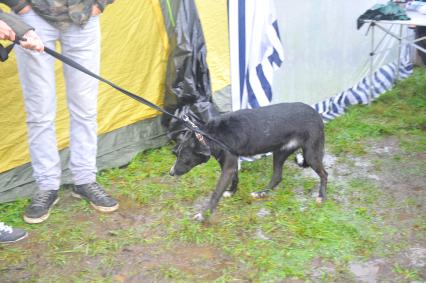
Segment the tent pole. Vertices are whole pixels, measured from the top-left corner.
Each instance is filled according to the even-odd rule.
[[[400,80],[400,68],[401,60],[402,38],[402,31],[403,27],[401,24],[399,29],[398,46],[398,50],[397,67],[397,74],[396,79],[397,81]]]
[[[368,104],[369,105],[370,105],[372,97],[373,97],[373,78],[374,52],[375,54],[374,45],[374,30],[375,24],[373,21],[370,26],[371,28],[371,43],[370,62],[370,70],[369,79],[370,83],[369,88],[369,94],[367,98]]]

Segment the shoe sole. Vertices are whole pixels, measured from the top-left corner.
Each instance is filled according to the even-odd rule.
[[[15,243],[26,238],[28,235],[28,233],[25,233],[23,236],[17,239],[12,241],[8,241],[0,242],[0,244],[8,244]]]
[[[31,218],[24,215],[24,221],[29,224],[38,224],[43,222],[49,218],[51,209],[52,209],[55,204],[59,201],[59,196],[53,203],[50,208],[46,214],[38,218]]]
[[[89,202],[94,209],[100,212],[109,213],[107,212],[112,212],[116,211],[119,207],[119,206],[118,202],[115,206],[109,207],[100,206],[96,205],[90,201]],[[72,196],[76,198],[87,200],[85,197],[77,193],[73,192],[72,191]]]

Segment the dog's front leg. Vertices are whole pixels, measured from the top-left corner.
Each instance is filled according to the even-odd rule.
[[[206,208],[202,212],[195,215],[194,218],[197,220],[202,221],[206,219],[211,213],[213,213],[217,206],[220,199],[225,191],[229,186],[238,169],[238,157],[235,156],[229,153],[226,153],[222,169],[221,175],[214,191]]]

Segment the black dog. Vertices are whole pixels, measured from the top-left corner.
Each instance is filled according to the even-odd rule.
[[[253,197],[263,197],[281,182],[283,165],[288,156],[299,148],[303,149],[304,165],[309,166],[319,175],[321,181],[317,201],[322,202],[326,197],[327,175],[322,162],[324,154],[324,127],[321,116],[311,107],[302,103],[282,103],[251,110],[247,109],[221,115],[216,111],[208,110],[209,116],[217,116],[207,118],[204,131],[223,142],[235,151],[235,155],[221,148],[215,143],[205,138],[197,137],[193,132],[187,131],[181,134],[177,139],[178,143],[172,152],[178,157],[170,171],[171,175],[183,175],[197,165],[208,161],[211,155],[215,156],[221,167],[221,175],[207,207],[200,213],[196,215],[196,219],[203,220],[206,214],[213,212],[217,206],[222,194],[232,195],[236,192],[238,181],[238,156],[248,156],[271,152],[273,153],[273,173],[271,181],[264,190],[252,193]],[[199,117],[203,121],[207,117]],[[198,113],[198,116],[203,116],[203,113]]]

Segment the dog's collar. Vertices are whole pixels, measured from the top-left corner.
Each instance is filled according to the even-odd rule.
[[[206,138],[218,144],[222,149],[227,151],[236,156],[240,155],[230,147],[223,142],[218,139],[213,137],[199,128],[194,122],[192,122],[186,114],[182,114],[181,118],[185,123],[191,127],[196,137],[199,142],[206,146],[208,146],[207,141],[206,143]]]
[[[197,125],[189,119],[189,118],[185,113],[183,116],[182,114],[182,119],[186,122],[194,129],[199,129]],[[207,143],[203,135],[195,131],[194,132],[194,133],[197,139],[201,144],[206,145],[207,145]]]
[[[195,133],[195,135],[198,141],[204,145],[207,145],[206,140],[205,142],[204,136],[198,133]]]

